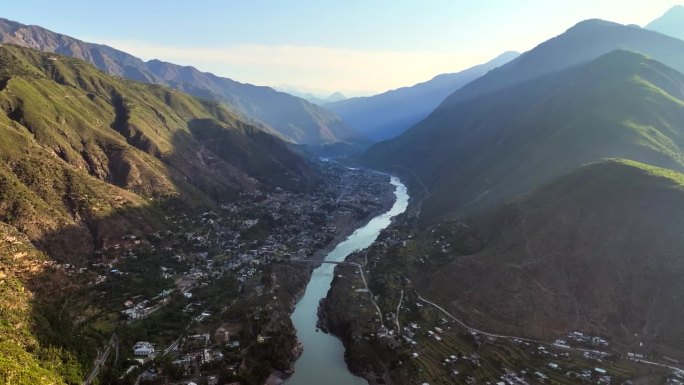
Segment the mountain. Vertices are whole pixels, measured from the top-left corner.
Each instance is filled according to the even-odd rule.
[[[679,71],[684,73],[684,53],[681,40],[632,25],[627,26],[607,21],[593,19],[581,22],[571,28],[564,33],[543,43],[512,61],[492,71],[486,75],[468,84],[445,100],[445,104],[454,103],[501,90],[510,86],[545,75],[554,73],[595,59],[602,55],[617,49],[630,50],[645,54]]]
[[[335,92],[327,96],[319,94],[315,94],[311,92],[302,91],[292,87],[286,86],[278,87],[277,86],[277,90],[283,92],[302,98],[310,102],[321,106],[327,103],[331,103],[347,99],[345,95],[340,92]]]
[[[366,139],[342,121],[333,113],[319,106],[302,99],[269,88],[240,83],[233,80],[202,72],[193,67],[177,65],[157,60],[145,62],[138,58],[108,46],[83,42],[74,38],[53,32],[37,26],[29,26],[0,18],[0,42],[14,44],[36,49],[46,52],[70,56],[89,62],[109,74],[123,77],[142,82],[168,86],[199,97],[228,102],[248,116],[274,129],[286,140],[292,143],[314,146],[337,144],[362,145],[366,143]]]
[[[684,119],[682,89],[684,82],[680,71],[684,71],[684,42],[650,31],[599,21],[579,23],[565,34],[550,40],[508,64],[490,72],[454,93],[427,118],[397,138],[377,144],[361,157],[362,162],[401,173],[413,186],[415,191],[427,190],[427,197],[421,207],[423,219],[457,215],[498,204],[578,166],[605,157],[627,158],[681,170],[682,126]],[[547,69],[564,67],[603,50],[613,44],[648,52],[655,58],[668,62],[674,69],[635,53],[616,51],[589,62],[555,73]]]
[[[325,104],[325,107],[335,112],[345,121],[349,123],[373,140],[378,141],[389,139],[397,136],[427,116],[448,96],[468,83],[484,75],[489,71],[507,63],[516,58],[519,54],[515,52],[507,52],[489,62],[455,73],[439,75],[428,81],[409,87],[404,87],[373,96],[352,98],[336,102]]]
[[[338,102],[347,99],[347,97],[343,94],[340,92],[335,92],[323,100],[325,101],[324,102],[329,103]]]
[[[684,40],[684,6],[680,5],[677,5],[668,10],[665,14],[644,27],[647,29],[659,32],[679,39]]]
[[[320,97],[308,92],[306,93],[300,94],[296,92],[287,92],[289,93],[303,98],[307,100],[312,103],[323,106],[323,104],[336,102],[347,99],[345,95],[340,92],[336,92],[326,97]]]
[[[81,334],[76,340],[70,316],[58,309],[55,291],[68,293],[70,303],[87,301],[89,284],[65,271],[68,265],[86,266],[99,251],[117,249],[124,236],[150,234],[171,228],[171,219],[233,201],[242,194],[273,190],[280,187],[298,191],[314,187],[317,182],[317,171],[268,128],[245,122],[236,112],[217,102],[202,100],[163,86],[140,83],[106,74],[80,60],[7,44],[0,46],[0,315],[0,379],[7,384],[80,384],[85,376],[84,357],[94,357],[97,336]],[[62,269],[49,268],[57,263],[64,264]]]
[[[263,128],[244,122],[232,111],[214,102],[203,101],[169,88],[139,83],[107,75],[79,60],[4,44],[0,49],[0,155],[0,221],[15,227],[32,239],[40,239],[48,231],[69,224],[81,224],[72,239],[48,240],[62,244],[66,255],[77,254],[75,249],[92,250],[93,246],[108,243],[97,227],[97,219],[118,207],[139,206],[150,200],[178,199],[192,205],[229,201],[242,192],[263,188],[281,187],[299,189],[312,184],[315,173],[310,165],[290,150],[286,144]],[[114,237],[116,233],[110,226],[105,233],[107,237]]]
[[[463,255],[435,256],[431,264],[415,269],[416,275],[412,280],[421,294],[449,307],[452,312],[476,327],[489,331],[552,340],[576,329],[607,337],[624,351],[636,351],[642,341],[648,355],[655,351],[680,359],[684,356],[684,326],[681,322],[684,310],[680,305],[684,284],[680,278],[684,272],[683,247],[680,230],[684,224],[684,174],[631,161],[621,160],[606,160],[582,166],[486,215],[473,219],[468,236],[449,223],[439,225],[432,233],[446,236],[446,242],[456,245],[475,233],[482,240],[480,249]]]

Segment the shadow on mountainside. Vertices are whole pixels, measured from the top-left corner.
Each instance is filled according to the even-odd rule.
[[[160,293],[176,285],[175,279],[163,277],[161,267],[176,273],[189,271],[192,267],[205,264],[204,253],[218,257],[224,253],[219,238],[202,218],[202,213],[211,208],[204,206],[191,207],[178,200],[169,200],[141,207],[123,208],[88,225],[97,229],[95,247],[86,253],[70,255],[69,263],[49,264],[24,277],[27,289],[33,294],[28,304],[31,313],[26,319],[40,349],[31,351],[46,365],[54,361],[61,362],[58,372],[72,384],[80,384],[92,368],[94,359],[106,345],[113,332],[119,336],[122,351],[115,367],[113,351],[107,362],[107,368],[99,376],[103,384],[118,384],[118,378],[127,367],[126,360],[132,358],[130,347],[137,341],[165,341],[163,345],[184,334],[192,316],[183,312],[183,307],[193,301],[213,302],[220,299],[226,307],[239,298],[230,311],[210,321],[206,329],[213,330],[226,321],[247,325],[239,336],[241,341],[255,341],[260,334],[274,335],[266,343],[243,346],[239,359],[248,365],[240,371],[239,378],[224,373],[223,378],[242,381],[247,384],[262,383],[274,369],[287,371],[296,353],[295,331],[289,317],[298,296],[305,287],[311,267],[303,265],[285,264],[266,266],[254,282],[247,283],[238,298],[238,280],[230,273],[206,288],[198,286],[192,290],[193,297],[190,301],[177,292],[171,295],[172,301],[143,320],[129,325],[121,313],[127,300],[137,303],[143,300],[158,301]],[[51,233],[41,240],[43,248],[49,249],[48,239],[58,239],[64,235],[82,234],[81,239],[73,238],[72,242],[90,243],[91,239],[75,225]],[[271,292],[279,298],[276,306],[270,302],[271,295],[257,295],[259,290]],[[249,318],[251,313],[271,308],[259,318]],[[146,218],[146,223],[134,223],[130,218]],[[45,352],[52,352],[52,357],[45,357]]]
[[[207,251],[218,255],[220,250],[215,241],[201,246],[188,238],[190,233],[200,236],[198,229],[207,230],[198,219],[202,213],[239,198],[241,192],[254,192],[279,186],[297,191],[309,191],[319,182],[314,166],[294,155],[279,141],[256,129],[245,127],[245,136],[234,133],[212,120],[194,120],[188,123],[191,131],[177,130],[171,142],[182,150],[164,154],[156,154],[164,166],[163,174],[172,182],[175,193],[155,198],[131,198],[131,192],[109,187],[97,199],[68,186],[62,203],[67,206],[73,222],[41,233],[23,244],[31,250],[22,258],[29,260],[30,269],[22,269],[17,275],[32,297],[24,304],[29,310],[20,323],[29,325],[27,332],[35,342],[24,344],[26,350],[32,353],[42,365],[50,367],[70,383],[80,384],[92,366],[93,361],[116,329],[127,347],[138,339],[148,339],[149,335],[144,327],[121,329],[120,311],[127,298],[152,298],[175,283],[159,274],[160,265],[186,272],[187,266],[174,261],[175,251],[192,252]],[[118,157],[110,159],[109,166],[118,176],[107,180],[123,187],[139,186],[146,183],[137,163]],[[306,269],[298,268],[290,271],[280,284],[288,290],[292,304],[298,290],[305,277]],[[172,328],[185,324],[170,316],[159,323],[168,327],[163,332],[179,336],[182,331]],[[111,209],[104,213],[96,209],[96,200],[106,199]],[[133,125],[124,133],[142,140]],[[252,357],[259,367],[271,364]],[[74,171],[87,180],[95,175],[86,176],[84,171]],[[117,377],[107,371],[107,382]],[[142,142],[128,141],[138,149]],[[104,276],[106,283],[96,285]],[[264,152],[253,151],[264,147]]]
[[[152,292],[174,283],[160,282],[158,268],[171,259],[176,242],[188,243],[199,224],[192,221],[202,213],[247,194],[279,188],[307,191],[319,182],[315,167],[287,150],[286,144],[245,123],[235,111],[219,103],[197,99],[165,87],[144,84],[105,75],[81,61],[4,44],[0,49],[0,222],[0,247],[4,249],[0,271],[0,293],[4,298],[0,312],[0,383],[60,383],[49,376],[51,372],[59,372],[73,384],[83,380],[82,366],[91,367],[94,353],[111,334],[121,303],[98,292],[93,283],[116,274],[108,264],[117,259],[130,271],[147,269],[156,273],[127,281],[116,289],[124,293],[159,294]],[[168,240],[168,245],[145,244],[158,236]],[[23,336],[20,342],[12,333],[13,323]],[[26,366],[16,365],[5,373],[3,365],[27,362]],[[130,245],[149,247],[129,252]],[[110,314],[98,314],[103,309],[118,309]],[[19,354],[11,359],[4,359],[9,352]],[[100,317],[93,326],[92,317]]]

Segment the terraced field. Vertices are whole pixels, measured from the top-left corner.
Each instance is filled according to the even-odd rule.
[[[386,366],[373,368],[376,378],[381,371],[385,371],[385,378],[392,383],[403,384],[427,383],[432,385],[496,383],[503,380],[515,384],[535,384],[539,383],[570,384],[596,383],[604,376],[611,376],[611,384],[619,384],[629,379],[636,383],[661,383],[672,376],[672,370],[638,364],[605,347],[606,356],[602,358],[585,358],[584,353],[593,349],[589,346],[575,346],[580,349],[566,349],[552,345],[552,341],[536,343],[524,338],[497,338],[474,332],[448,317],[439,309],[420,299],[416,288],[408,277],[415,271],[436,263],[448,256],[438,256],[438,246],[418,241],[400,241],[401,247],[387,247],[393,243],[390,239],[385,246],[373,246],[383,249],[384,257],[378,258],[377,248],[365,254],[354,255],[349,260],[363,264],[367,258],[366,275],[375,298],[384,316],[381,325],[367,294],[354,292],[355,288],[364,287],[360,275],[350,269],[339,267],[329,301],[345,300],[343,293],[347,291],[346,300],[353,299],[354,314],[348,314],[338,323],[345,326],[347,351],[363,352],[365,362],[372,361],[374,357],[393,364],[388,370]],[[397,311],[401,330],[397,330]],[[605,369],[605,373],[598,372],[596,368]],[[401,297],[401,306],[397,308]]]

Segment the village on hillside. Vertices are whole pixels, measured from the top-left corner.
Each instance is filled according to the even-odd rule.
[[[398,378],[408,378],[416,384],[429,385],[468,384],[505,385],[556,384],[636,384],[633,379],[642,378],[648,381],[662,381],[669,385],[684,384],[684,371],[680,362],[667,356],[656,356],[612,346],[608,338],[577,330],[569,330],[554,340],[538,340],[523,336],[501,335],[478,329],[448,312],[438,304],[422,297],[408,275],[412,264],[420,266],[428,263],[431,256],[446,255],[453,246],[442,237],[432,233],[435,239],[428,242],[430,246],[417,252],[413,245],[421,242],[398,221],[385,230],[369,250],[352,255],[348,260],[362,264],[368,285],[376,291],[359,290],[366,285],[351,266],[338,266],[335,271],[337,276],[327,300],[327,328],[345,340],[345,346],[358,352],[372,349],[373,354],[358,354],[350,363],[350,368],[360,367],[371,385],[390,382],[394,372]],[[390,366],[372,366],[374,353]],[[388,270],[382,262],[383,257],[391,258],[393,268]],[[355,308],[353,315],[337,310]],[[341,329],[340,325],[354,324],[353,328]]]

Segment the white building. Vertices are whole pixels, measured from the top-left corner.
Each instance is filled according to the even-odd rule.
[[[149,355],[154,353],[155,351],[154,347],[153,346],[150,342],[144,341],[140,341],[135,344],[133,348],[134,355],[139,356],[149,356]]]

